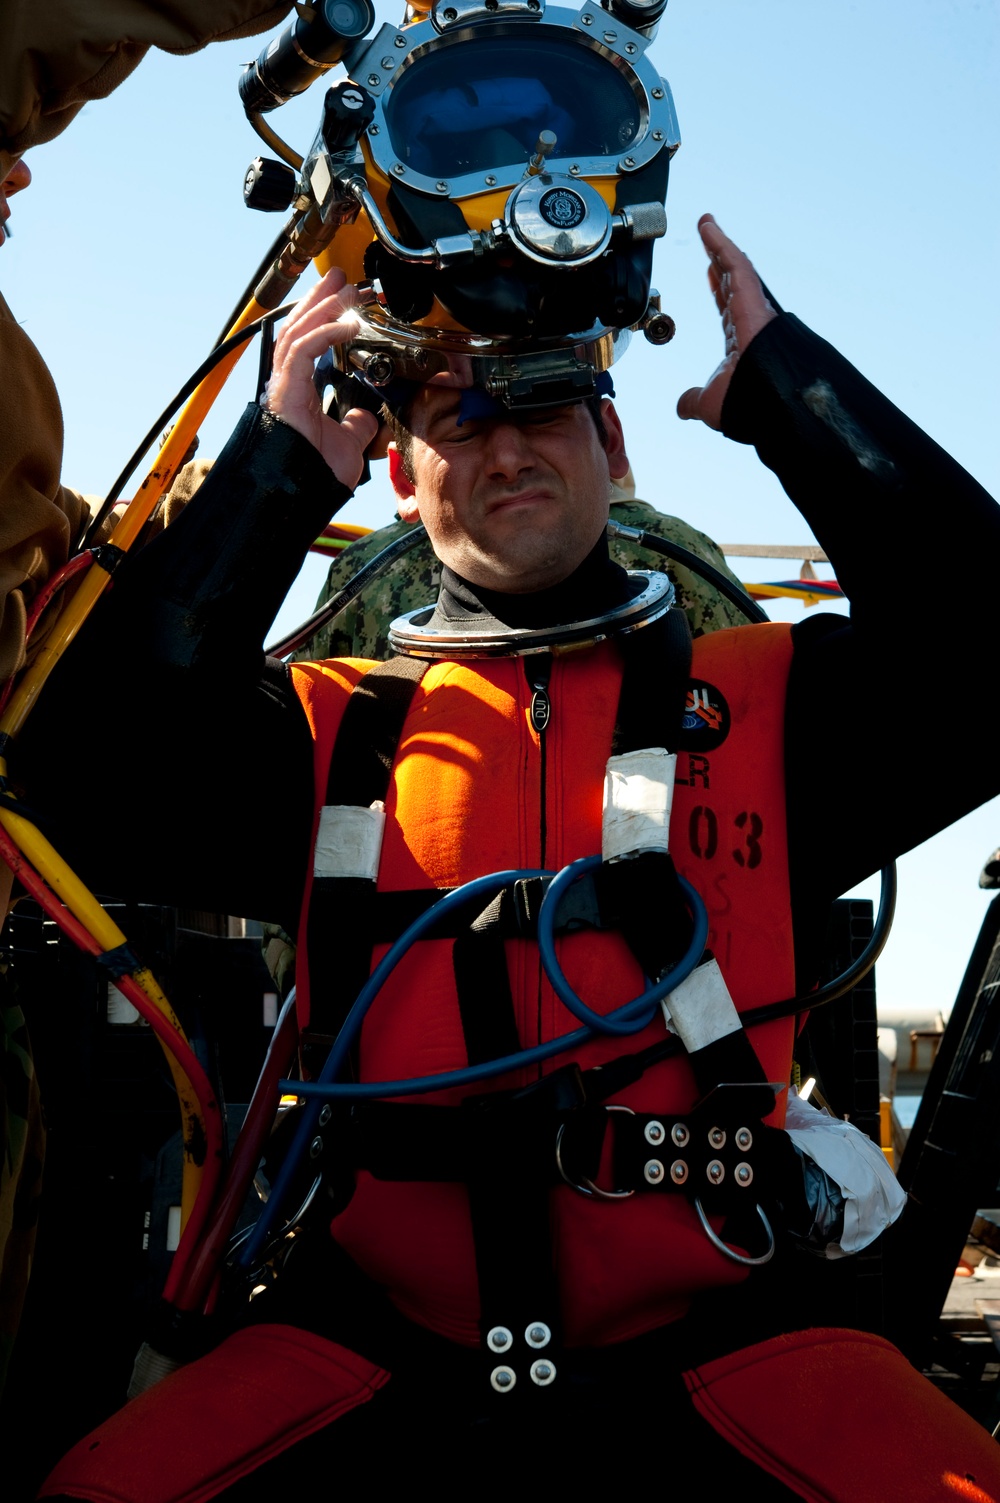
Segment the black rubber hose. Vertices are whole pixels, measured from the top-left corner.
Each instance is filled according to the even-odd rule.
[[[248,325],[215,348],[190,377],[149,429],[113,484],[89,528],[81,547],[92,546],[91,541],[119,498],[124,487],[158,436],[167,426],[179,407],[186,401],[212,369],[234,349],[256,335],[265,323],[273,322],[288,315],[296,305],[293,301],[268,314]]]
[[[719,592],[742,612],[751,623],[757,624],[769,621],[765,611],[738,586],[720,571],[693,552],[676,543],[670,542],[649,531],[629,528],[620,532],[625,539],[633,533],[639,534],[635,539],[640,545],[683,565],[716,587]],[[615,523],[615,527],[622,529],[622,524]]]
[[[417,543],[425,534],[425,528],[420,523],[411,531],[389,544],[357,571],[347,584],[290,634],[264,648],[266,655],[277,658],[284,658],[308,641],[316,632],[349,604],[374,577]]]

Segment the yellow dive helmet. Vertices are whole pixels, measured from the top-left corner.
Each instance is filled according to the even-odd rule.
[[[339,263],[360,289],[362,328],[357,340],[336,355],[339,365],[380,389],[400,379],[421,381],[462,359],[474,382],[511,407],[586,399],[638,326],[656,343],[665,343],[674,330],[651,287],[653,241],[664,234],[668,167],[680,140],[670,90],[644,56],[666,0],[608,0],[608,8],[589,0],[578,10],[547,5],[544,0],[441,0],[429,10],[410,5],[405,23],[357,40],[369,0],[333,0],[324,7],[298,7],[299,18],[246,74],[240,88],[250,118],[272,144],[283,147],[259,116],[301,88],[306,63],[315,71],[342,60],[348,77],[327,91],[322,125],[306,158],[282,151],[298,174],[258,160],[248,177],[248,203],[311,212],[315,229],[308,247],[320,269]],[[270,202],[267,185],[276,172],[285,174],[288,186]],[[282,45],[290,84],[279,77]],[[315,38],[325,26],[325,61]]]

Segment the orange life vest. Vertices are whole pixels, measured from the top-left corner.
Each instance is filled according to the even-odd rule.
[[[406,716],[386,801],[386,825],[377,882],[379,892],[455,887],[492,871],[546,866],[552,870],[601,850],[602,792],[621,686],[622,660],[613,642],[555,656],[548,690],[553,712],[546,730],[544,790],[540,739],[529,718],[531,695],[521,658],[434,663],[423,677]],[[702,894],[710,917],[710,941],[739,1011],[794,994],[783,771],[784,703],[792,651],[789,627],[763,625],[721,631],[695,642],[684,744],[693,749],[680,753],[671,824],[671,850],[678,869]],[[695,1292],[742,1281],[745,1271],[713,1248],[683,1195],[641,1196],[614,1202],[589,1199],[562,1185],[551,1192],[552,1239],[566,1346],[599,1345],[631,1338],[682,1315]],[[462,1184],[382,1181],[360,1170],[353,1198],[331,1225],[336,1240],[412,1320],[464,1345],[478,1345],[478,1294],[467,1190]],[[405,956],[373,1005],[361,1034],[359,1068],[361,1080],[399,1079],[461,1068],[467,1061],[448,939],[421,941]],[[580,932],[558,940],[559,961],[575,990],[597,1011],[607,1012],[642,992],[645,983],[636,960],[619,933]],[[291,673],[314,736],[317,828],[334,741],[351,691],[369,665],[347,660],[294,666]],[[536,943],[512,938],[504,943],[521,1046],[547,1041],[575,1026],[541,971]],[[700,1096],[686,1058],[660,1062],[614,1099],[638,1112],[685,1113]],[[794,1029],[791,1018],[753,1028],[751,1038],[767,1080],[788,1082]],[[622,1040],[603,1036],[573,1052],[585,1069],[622,1054]],[[303,923],[298,977],[300,1022],[307,1026],[310,1009]],[[638,1049],[664,1036],[658,1020],[628,1042]],[[497,1079],[497,1089],[525,1083],[536,1071]],[[464,1093],[444,1090],[421,1100],[450,1104]],[[781,1126],[784,1097],[769,1122]],[[348,944],[351,937],[333,933],[329,944]]]

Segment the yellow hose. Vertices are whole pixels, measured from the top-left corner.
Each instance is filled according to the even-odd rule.
[[[0,808],[0,822],[32,865],[41,872],[50,887],[106,952],[128,943],[126,937],[83,883],[32,822],[9,808]],[[192,1120],[198,1122],[203,1143],[205,1125],[202,1112],[190,1080],[168,1049],[164,1049],[179,1101],[182,1116],[185,1157],[182,1188],[182,1225],[186,1222],[194,1203],[202,1174],[202,1166],[194,1162],[189,1149],[198,1136],[191,1129]],[[133,972],[133,979],[174,1030],[182,1042],[188,1042],[181,1024],[155,978],[146,967]],[[7,771],[0,758],[0,777]]]

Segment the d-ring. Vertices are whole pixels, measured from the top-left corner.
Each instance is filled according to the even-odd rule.
[[[723,1241],[713,1229],[705,1213],[699,1198],[695,1198],[693,1203],[703,1229],[706,1235],[715,1247],[730,1260],[745,1266],[758,1266],[768,1263],[773,1256],[775,1248],[774,1234],[766,1215],[758,1202],[756,1209],[769,1239],[769,1246],[761,1256],[753,1257],[739,1253]]]
[[[555,1147],[555,1159],[557,1168],[564,1182],[579,1193],[589,1198],[595,1197],[606,1200],[616,1200],[630,1198],[636,1192],[632,1189],[611,1191],[604,1190],[588,1178],[581,1176],[581,1184],[568,1177],[562,1162],[562,1143],[567,1122],[562,1122],[558,1129]],[[626,1106],[614,1104],[605,1104],[603,1109],[607,1112],[619,1111],[634,1116],[634,1111]]]

